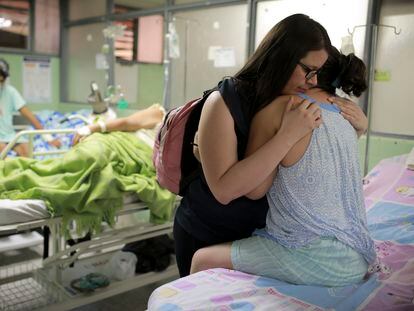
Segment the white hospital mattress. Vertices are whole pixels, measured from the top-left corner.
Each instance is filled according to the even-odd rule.
[[[14,200],[4,199],[0,201],[0,225],[5,225],[42,219],[50,217],[45,204],[42,200]]]
[[[14,200],[4,199],[0,201],[0,225],[9,225],[44,219],[49,218],[50,214],[48,213],[47,208],[43,200]],[[133,203],[139,201],[137,195],[134,193],[125,193],[124,198],[124,205]]]

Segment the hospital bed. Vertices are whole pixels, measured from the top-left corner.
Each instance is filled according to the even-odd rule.
[[[121,281],[112,281],[108,287],[97,290],[91,294],[80,293],[69,286],[72,280],[83,276],[89,273],[104,273],[108,269],[108,265],[113,254],[122,248],[124,244],[171,233],[172,229],[172,222],[168,221],[157,224],[150,223],[148,215],[148,206],[137,198],[135,194],[125,193],[122,209],[116,212],[116,224],[111,228],[103,223],[101,232],[93,234],[91,238],[71,246],[66,243],[67,238],[63,232],[68,232],[75,238],[78,231],[73,221],[68,223],[69,228],[62,228],[62,217],[58,215],[51,217],[49,210],[45,202],[41,200],[0,200],[0,310],[30,310],[46,308],[50,310],[65,310],[106,298],[153,282],[177,276],[178,272],[174,261],[164,272],[151,272],[143,274]],[[38,234],[32,230],[47,227],[50,231],[50,237],[44,241],[47,255],[43,260],[34,262],[23,262],[11,265],[4,265],[1,259],[2,253],[7,250],[30,246],[37,242]],[[151,135],[142,130],[138,135],[143,140],[151,141]],[[69,129],[55,131],[45,130],[41,132],[60,133],[70,133]],[[16,235],[21,238],[15,240]]]
[[[63,113],[52,110],[45,109],[36,112],[36,116],[41,125],[43,126],[44,130],[35,130],[25,118],[18,114],[13,114],[13,126],[17,134],[14,138],[0,154],[0,159],[4,159],[8,156],[16,156],[12,149],[20,138],[23,137],[27,140],[29,147],[29,157],[40,159],[48,158],[58,156],[66,152],[71,146],[71,142],[73,137],[76,133],[78,127],[85,125],[90,123],[91,113],[92,113],[91,109],[82,109],[67,113]],[[49,145],[46,141],[46,135],[52,135],[53,134],[54,138],[58,138],[62,144],[61,148],[57,149]]]
[[[332,288],[294,285],[272,279],[226,269],[209,269],[174,281],[157,288],[150,297],[147,310],[344,310],[414,310],[414,171],[407,169],[406,156],[399,156],[381,161],[364,179],[364,189],[369,229],[375,241],[378,258],[376,264],[371,267],[366,279],[359,284],[344,287]]]

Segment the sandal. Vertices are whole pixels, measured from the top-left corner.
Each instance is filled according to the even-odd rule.
[[[109,285],[110,283],[109,279],[105,275],[97,273],[90,273],[78,279],[72,280],[70,284],[71,287],[81,292],[92,292],[96,289],[105,287]]]

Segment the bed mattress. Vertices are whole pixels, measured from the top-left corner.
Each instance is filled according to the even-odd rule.
[[[268,278],[225,269],[213,269],[197,273],[161,286],[152,293],[148,303],[148,310],[335,310],[339,311],[356,310],[414,310],[414,171],[407,169],[405,163],[406,157],[402,156],[384,160],[375,167],[364,180],[364,190],[369,230],[376,243],[377,261],[371,268],[365,280],[359,284],[335,288],[295,285]]]
[[[51,217],[43,200],[35,200],[31,199],[25,200],[16,200],[2,199],[0,202],[0,225],[9,225],[44,219]],[[123,199],[124,205],[134,203],[140,201],[135,193],[125,193]]]

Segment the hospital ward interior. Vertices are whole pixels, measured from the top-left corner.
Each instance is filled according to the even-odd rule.
[[[408,0],[0,0],[0,310],[157,310],[161,311],[200,310],[414,310],[414,108],[411,91],[414,72],[414,1]],[[338,88],[339,74],[330,86],[338,97],[345,98],[366,124],[360,134],[354,121],[341,113],[342,104],[332,104],[342,115],[334,115],[341,121],[329,123],[330,113],[315,101],[308,107],[319,107],[321,124],[311,130],[308,148],[297,163],[286,167],[279,161],[272,170],[275,176],[270,189],[280,189],[278,181],[300,164],[315,175],[306,175],[289,189],[294,201],[303,197],[301,187],[323,181],[331,165],[338,164],[337,178],[341,183],[352,175],[351,164],[339,164],[340,160],[322,157],[321,167],[307,169],[305,163],[317,155],[310,146],[325,146],[321,132],[326,124],[334,128],[346,123],[333,143],[341,153],[349,152],[344,141],[355,141],[356,182],[353,187],[327,185],[326,196],[317,192],[316,202],[339,197],[350,206],[357,205],[362,216],[348,232],[360,226],[367,229],[375,259],[366,266],[363,278],[353,283],[334,286],[295,282],[235,267],[233,242],[231,248],[232,268],[218,264],[193,271],[196,258],[206,246],[252,237],[242,236],[194,247],[190,273],[182,273],[178,247],[188,247],[195,239],[180,220],[181,236],[176,233],[176,221],[194,215],[183,208],[189,208],[192,180],[184,188],[184,150],[189,150],[199,177],[208,189],[213,175],[207,168],[221,167],[218,147],[208,151],[202,148],[219,129],[208,127],[208,115],[215,103],[204,92],[217,86],[226,103],[221,87],[254,61],[255,52],[262,47],[261,42],[276,24],[297,13],[308,16],[325,28],[332,45],[345,58],[354,55],[365,63],[366,88],[358,98]],[[174,125],[182,111],[175,109],[199,98],[204,99],[197,133],[186,143],[189,124]],[[307,56],[294,64],[295,70],[311,87],[299,91],[316,89],[330,57],[326,54],[321,66],[310,66]],[[158,168],[171,158],[182,174],[176,191],[165,181],[172,176]],[[217,147],[234,141],[233,154],[239,155],[239,132],[236,118],[232,134],[216,137]],[[283,213],[270,214],[274,194],[282,201],[285,192],[276,194],[269,190],[256,199],[269,203],[265,228],[274,215],[287,216]],[[168,149],[165,137],[173,126],[186,126],[179,143]],[[209,205],[202,195],[203,213],[217,228],[226,227],[224,218],[209,215]],[[274,65],[269,61],[258,66],[257,72],[291,70],[288,66]],[[231,169],[258,154],[271,143],[267,143],[252,155],[238,161]],[[361,193],[361,203],[350,202],[349,192]],[[290,44],[301,49],[307,42],[295,37]],[[260,265],[252,247],[252,265]],[[283,116],[294,113],[298,108],[286,108]],[[247,199],[247,191],[231,200]],[[291,119],[283,117],[280,131]],[[216,160],[213,164],[207,160],[213,152]],[[342,216],[338,216],[335,226],[341,227]],[[211,186],[211,201],[217,189]],[[264,165],[257,164],[257,170],[265,171]],[[254,169],[249,183],[256,179]],[[203,219],[194,220],[194,228]],[[268,238],[274,244],[280,240]]]

